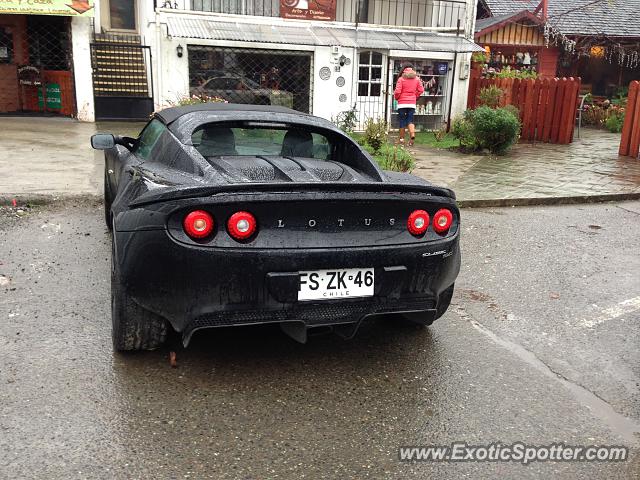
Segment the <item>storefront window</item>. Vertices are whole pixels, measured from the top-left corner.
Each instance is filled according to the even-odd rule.
[[[219,97],[231,103],[247,104],[278,105],[309,113],[311,104],[311,54],[307,52],[284,51],[249,49],[238,49],[188,45],[190,94],[202,97]]]

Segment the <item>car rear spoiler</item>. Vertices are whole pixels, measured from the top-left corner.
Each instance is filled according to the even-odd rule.
[[[444,197],[456,200],[455,193],[450,189],[431,185],[390,183],[337,183],[288,183],[284,185],[280,183],[253,183],[207,186],[171,186],[161,187],[144,193],[128,204],[131,209],[155,203],[168,201],[211,196],[223,193],[261,193],[290,191],[301,192],[368,192],[391,193],[419,193],[437,197]]]

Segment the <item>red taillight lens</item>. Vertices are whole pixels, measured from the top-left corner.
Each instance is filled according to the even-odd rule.
[[[407,227],[410,233],[417,236],[425,233],[428,227],[429,223],[429,216],[427,212],[423,210],[416,210],[411,213],[408,218]]]
[[[183,221],[183,226],[185,231],[188,236],[194,239],[202,239],[208,236],[212,233],[214,226],[214,219],[210,214],[202,210],[195,210],[186,215]]]
[[[433,227],[436,232],[440,234],[444,233],[448,231],[452,223],[453,217],[452,213],[447,209],[439,209],[435,214],[433,220]]]
[[[227,223],[228,232],[235,240],[244,240],[250,238],[255,232],[257,228],[257,223],[255,217],[247,212],[241,211],[233,214],[229,219]]]

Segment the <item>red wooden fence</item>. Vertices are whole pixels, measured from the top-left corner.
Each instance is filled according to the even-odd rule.
[[[508,78],[499,79],[471,78],[467,108],[472,109],[478,107],[478,95],[482,89],[494,85],[503,90],[504,94],[501,100],[502,105],[513,105],[518,108],[522,124],[521,139],[525,140],[559,144],[567,144],[572,142],[575,122],[578,96],[581,82],[580,78],[575,78],[525,80]]]
[[[630,156],[635,158],[639,158],[640,152],[640,82],[634,80],[630,85],[626,110],[622,133],[619,155],[624,156]]]

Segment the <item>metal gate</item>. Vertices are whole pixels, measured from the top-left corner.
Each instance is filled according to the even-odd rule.
[[[91,57],[93,73],[93,83],[96,120],[147,120],[154,109],[153,92],[153,81],[150,46],[141,45],[140,37],[136,35],[96,34],[95,39],[91,46]]]

